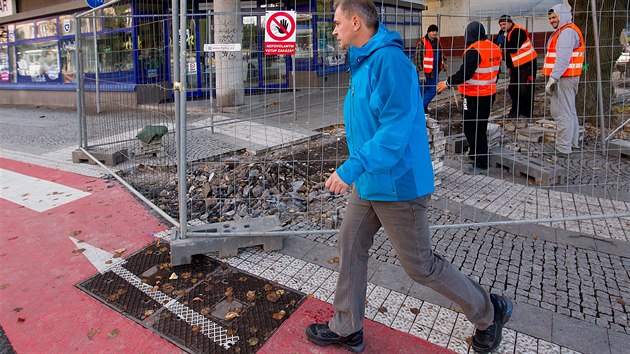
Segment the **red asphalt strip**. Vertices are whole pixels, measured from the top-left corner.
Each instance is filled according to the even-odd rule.
[[[331,304],[315,299],[308,299],[292,314],[263,346],[258,352],[262,354],[295,353],[329,354],[350,352],[340,346],[319,347],[306,339],[305,330],[310,323],[324,323],[332,317],[333,312]],[[455,353],[449,350],[410,334],[399,331],[377,322],[369,320],[364,320],[364,339],[366,346],[363,353],[370,354],[370,353],[379,354],[385,353],[392,354],[398,353],[403,354],[420,354],[425,353],[438,354]]]
[[[69,238],[71,236],[111,253],[125,247],[124,258],[156,240],[149,234],[167,229],[123,188],[117,182],[113,188],[107,188],[108,182],[99,179],[0,158],[0,168],[69,186],[93,194],[40,213],[0,198],[0,323],[16,353],[122,352],[133,353],[181,353],[180,349],[78,289],[74,286],[95,274],[97,270],[81,252],[71,252],[77,248]]]

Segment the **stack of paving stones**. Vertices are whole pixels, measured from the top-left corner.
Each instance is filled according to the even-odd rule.
[[[435,186],[442,184],[439,175],[444,169],[444,162],[446,139],[443,131],[441,130],[437,120],[427,117],[426,122],[428,136],[433,169],[434,171]]]
[[[516,132],[517,136],[517,140],[536,143],[539,142],[555,142],[557,128],[557,124],[554,120],[539,119],[535,123],[527,124],[523,127],[517,127]],[[579,141],[582,142],[584,138],[584,127],[580,125],[579,134]]]

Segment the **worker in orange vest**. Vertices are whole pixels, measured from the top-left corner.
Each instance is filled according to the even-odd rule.
[[[469,145],[469,152],[468,157],[475,163],[463,171],[468,174],[486,174],[488,167],[488,151],[487,128],[491,108],[496,92],[496,83],[502,58],[500,47],[487,39],[485,29],[481,23],[474,21],[466,27],[465,40],[467,47],[463,55],[463,62],[459,70],[444,81],[439,82],[437,87],[438,93],[451,86],[458,86],[459,92],[463,94],[464,126],[463,130]]]
[[[508,117],[514,118],[523,117],[529,118],[532,117],[532,112],[534,93],[534,84],[537,68],[537,53],[532,44],[530,33],[523,27],[513,22],[512,18],[508,15],[504,15],[499,18],[499,25],[501,29],[499,36],[504,35],[504,40],[501,46],[504,52],[504,59],[509,72],[510,80],[508,88],[508,93],[511,99],[512,104]]]
[[[547,77],[546,91],[550,96],[550,108],[551,114],[556,123],[556,137],[555,146],[556,154],[560,157],[566,158],[575,148],[579,148],[579,125],[575,102],[575,98],[577,94],[579,81],[584,61],[585,48],[584,39],[581,31],[572,21],[571,9],[568,5],[558,4],[551,8],[548,12],[549,23],[555,30],[548,42],[544,65],[541,73]]]
[[[436,94],[436,88],[439,72],[446,69],[446,65],[439,40],[438,35],[438,26],[432,23],[427,29],[426,35],[416,42],[416,55],[414,59],[420,83],[420,88],[423,101],[424,112],[428,114],[428,106]]]

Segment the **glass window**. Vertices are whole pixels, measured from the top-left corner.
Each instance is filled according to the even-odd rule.
[[[60,16],[59,20],[60,24],[60,35],[63,36],[70,35],[74,35],[75,33],[75,23],[74,16],[70,15],[63,15],[65,16]]]
[[[58,81],[60,77],[60,68],[58,50],[58,41],[49,41],[38,43],[17,45],[16,50],[17,64],[18,82],[43,82]]]
[[[55,36],[57,36],[57,20],[55,19],[48,19],[50,20],[40,21],[36,22],[37,28],[37,37],[40,38]]]
[[[101,17],[83,17],[77,20],[81,23],[81,32],[84,33],[93,33],[96,29],[97,33],[103,30],[103,18]]]
[[[298,15],[297,21],[296,40],[296,58],[313,58],[312,42],[313,44],[313,31],[311,25],[311,15]]]
[[[341,65],[346,63],[346,51],[340,49],[338,42],[332,34],[334,23],[330,22],[319,22],[317,31],[318,33],[318,62],[320,67]]]
[[[76,83],[76,78],[75,71],[76,73],[75,61],[76,47],[74,38],[68,38],[70,39],[65,39],[60,42],[60,54],[62,66],[62,83]]]
[[[131,13],[131,4],[124,4],[122,5],[114,6],[106,8],[100,11],[103,17],[104,15],[105,28],[106,30],[110,29],[114,29],[127,28],[131,27],[132,18]]]
[[[0,48],[0,84],[5,84],[10,82],[10,70],[9,61],[8,48],[7,46],[3,46],[1,47]]]
[[[4,25],[0,25],[0,44],[4,44],[8,43],[8,26]]]
[[[82,42],[84,72],[92,74],[96,73],[96,60],[98,60],[99,71],[101,79],[119,82],[130,82],[134,80],[133,73],[133,65],[131,32],[118,32],[98,35],[97,44],[98,45],[97,56],[94,52],[94,41],[92,37],[86,37]]]
[[[15,39],[16,41],[28,39],[34,39],[35,37],[35,27],[34,23],[22,23],[24,24],[19,24],[15,25],[15,33],[14,31]]]
[[[333,13],[333,1],[331,0],[318,0],[317,3],[317,11],[319,16],[321,16],[325,17],[330,16],[332,17]]]

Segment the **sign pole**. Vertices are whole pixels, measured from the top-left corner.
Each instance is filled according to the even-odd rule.
[[[93,14],[92,21],[94,37],[94,44],[95,66],[95,71],[96,93],[96,107],[97,113],[101,113],[101,101],[99,83],[99,67],[98,48],[97,37],[96,22],[96,18],[94,12]]]
[[[292,67],[293,95],[293,104],[294,116],[294,120],[297,120],[297,114],[296,93],[296,62],[295,55],[292,55]]]

